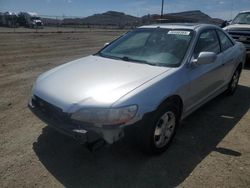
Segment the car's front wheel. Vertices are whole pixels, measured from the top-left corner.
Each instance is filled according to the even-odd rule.
[[[148,119],[144,121],[143,129],[144,127],[143,136],[141,137],[142,141],[142,146],[147,153],[154,154],[160,154],[164,152],[169,146],[175,134],[179,121],[179,114],[178,105],[173,103],[169,103],[159,108],[152,116],[147,118]]]

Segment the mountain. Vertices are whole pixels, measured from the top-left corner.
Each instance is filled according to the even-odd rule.
[[[91,16],[82,19],[81,21],[86,24],[97,25],[117,25],[121,26],[128,25],[137,25],[154,23],[159,22],[160,18],[161,18],[160,15],[156,14],[150,15],[146,15],[140,18],[141,17],[130,16],[132,15],[127,15],[121,12],[112,11],[108,11],[108,12],[100,14],[95,14]],[[216,18],[212,18],[199,10],[195,10],[193,11],[187,11],[183,12],[175,13],[164,14],[162,22],[172,23],[175,22],[190,22],[205,23],[209,23],[219,25],[223,22],[223,20]]]
[[[154,21],[160,21],[168,23],[178,22],[181,23],[185,22],[200,23],[209,23],[219,25],[224,21],[221,19],[215,18],[211,18],[211,17],[204,13],[199,10],[196,10],[192,11],[188,11],[176,13],[172,13],[166,14],[163,15],[163,19],[161,19],[161,16],[157,14],[143,16],[142,19],[142,24],[151,23]]]
[[[192,11],[188,11],[176,13],[167,14],[170,16],[184,17],[184,18],[193,20],[195,22],[202,23],[200,22],[205,23],[221,24],[224,20],[216,18],[212,18],[206,14],[202,12],[199,10],[196,10]]]
[[[83,18],[72,18],[58,19],[43,18],[44,23],[50,24],[52,25],[56,23],[60,24],[69,25],[77,25],[81,24],[94,25],[99,25],[108,26],[106,25],[114,26],[118,26],[122,28],[125,26],[137,26],[145,24],[150,24],[159,22],[170,23],[181,23],[185,22],[210,23],[220,25],[222,24],[223,20],[216,18],[212,18],[199,10],[196,10],[192,11],[188,11],[176,13],[172,13],[166,14],[163,15],[163,19],[161,19],[161,16],[157,14],[147,15],[140,17],[131,16],[121,12],[111,11],[99,14],[94,14],[94,15]]]
[[[129,15],[126,15],[125,13],[113,11],[109,11],[101,14],[95,14],[82,19],[82,22],[86,24],[97,25],[128,25],[135,24],[140,21],[140,18]]]
[[[171,16],[183,17],[193,19],[204,20],[211,19],[211,17],[204,13],[199,10],[196,10],[192,11],[188,11],[176,13],[165,14]]]

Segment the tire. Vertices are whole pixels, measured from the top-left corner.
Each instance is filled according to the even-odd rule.
[[[146,154],[156,155],[163,154],[170,145],[173,139],[176,132],[176,128],[178,127],[180,117],[178,104],[173,103],[167,103],[161,107],[151,115],[148,117],[143,119],[142,123],[144,124],[140,127],[144,130],[139,131],[143,134],[140,138],[140,144],[144,152],[148,153]]]
[[[240,72],[240,68],[237,68],[233,75],[226,91],[226,94],[230,96],[234,94],[237,88],[240,76],[241,70]]]

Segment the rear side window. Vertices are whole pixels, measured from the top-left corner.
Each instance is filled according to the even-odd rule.
[[[194,58],[197,58],[201,51],[202,52],[213,52],[217,54],[220,53],[220,47],[218,38],[216,33],[215,30],[208,30],[200,34],[200,36],[197,42],[197,44],[194,51]]]
[[[221,45],[221,50],[224,51],[233,46],[233,44],[231,40],[222,32],[218,30],[217,30]]]

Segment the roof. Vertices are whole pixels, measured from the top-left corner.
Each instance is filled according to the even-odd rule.
[[[34,12],[26,12],[31,16],[37,16],[38,14]]]
[[[212,26],[216,27],[216,26],[211,24],[195,23],[166,23],[168,24],[164,23],[163,24],[159,24],[147,25],[139,27],[140,28],[156,28],[160,27],[161,28],[178,29],[187,29],[196,30],[198,28],[208,26]]]
[[[240,13],[250,13],[250,10],[247,10],[239,12]]]

